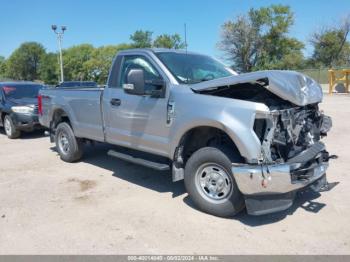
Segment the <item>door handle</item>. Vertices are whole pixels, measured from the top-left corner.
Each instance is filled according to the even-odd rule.
[[[110,104],[113,106],[120,106],[121,104],[121,100],[116,98],[112,98],[110,101]]]

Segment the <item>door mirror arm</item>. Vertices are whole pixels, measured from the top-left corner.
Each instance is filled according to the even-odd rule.
[[[158,79],[154,80],[146,80],[145,83],[153,86],[157,88],[153,90],[152,90],[150,95],[151,95],[152,98],[164,98],[165,96],[166,84],[164,80],[162,79]]]

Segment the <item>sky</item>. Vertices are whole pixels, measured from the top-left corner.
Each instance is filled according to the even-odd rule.
[[[220,28],[225,21],[233,19],[238,15],[246,13],[250,8],[257,8],[279,3],[291,6],[295,16],[295,23],[290,31],[290,35],[304,42],[308,42],[313,31],[327,25],[336,25],[340,19],[350,13],[350,0],[294,0],[284,1],[262,0],[258,1],[246,0],[171,0],[124,0],[120,1],[116,0],[59,0],[55,1],[35,0],[0,0],[0,55],[7,57],[22,43],[28,41],[38,41],[49,51],[57,51],[57,41],[51,28],[51,24],[64,25],[68,27],[63,40],[63,48],[84,43],[90,43],[96,47],[105,45],[129,42],[129,36],[138,29],[153,31],[154,36],[164,33],[172,34],[177,33],[184,36],[184,23],[187,23],[187,37],[189,50],[220,57],[222,53],[217,49],[217,43],[220,38]],[[304,52],[308,57],[313,51],[308,44]]]

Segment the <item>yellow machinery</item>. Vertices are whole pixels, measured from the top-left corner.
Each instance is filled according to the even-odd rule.
[[[340,82],[344,83],[346,90],[347,93],[349,93],[350,75],[350,69],[346,69],[336,70],[330,69],[332,70],[328,70],[329,86],[329,94],[332,94],[334,90],[334,86],[335,84]]]

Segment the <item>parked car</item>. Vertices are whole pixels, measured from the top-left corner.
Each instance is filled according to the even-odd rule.
[[[86,87],[94,88],[98,87],[97,83],[92,81],[66,81],[62,82],[55,87],[60,88],[88,88]]]
[[[195,53],[160,49],[138,49],[119,52],[113,62],[105,89],[61,89],[40,91],[40,123],[51,130],[51,141],[55,143],[61,159],[68,162],[78,161],[83,156],[83,143],[90,140],[109,143],[130,149],[124,150],[109,150],[108,155],[159,170],[172,170],[173,181],[184,180],[187,191],[195,204],[202,210],[211,214],[225,217],[235,215],[246,207],[248,214],[259,215],[284,210],[291,206],[297,191],[310,185],[316,191],[326,185],[326,170],[328,166],[329,155],[320,139],[331,129],[331,119],[319,110],[318,105],[322,100],[322,91],[320,85],[310,78],[297,72],[285,71],[264,71],[238,75],[213,58]]]
[[[21,131],[29,132],[42,127],[39,123],[38,116],[38,102],[37,98],[39,90],[43,88],[43,85],[32,82],[0,82],[0,115],[1,119],[0,123],[3,127],[7,136],[12,139],[17,138],[21,135]]]

